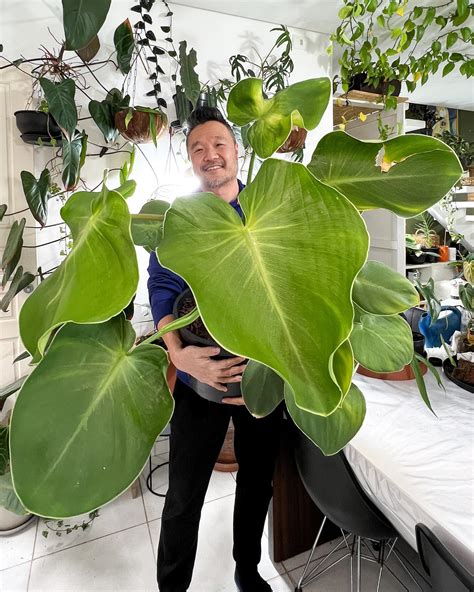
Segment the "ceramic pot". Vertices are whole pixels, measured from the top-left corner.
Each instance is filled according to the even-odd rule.
[[[458,308],[450,306],[442,306],[440,311],[447,311],[447,314],[438,319],[432,324],[430,312],[426,312],[421,315],[419,322],[419,331],[424,335],[427,348],[437,347],[441,347],[442,343],[441,339],[441,335],[447,344],[456,330],[460,329],[462,315]]]

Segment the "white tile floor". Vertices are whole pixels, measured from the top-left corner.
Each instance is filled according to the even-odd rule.
[[[43,521],[39,521],[25,531],[13,536],[0,539],[0,592],[100,592],[105,591],[156,592],[155,565],[163,500],[148,492],[143,476],[141,482],[142,495],[133,500],[129,491],[103,509],[91,528],[58,537],[51,531],[46,539],[41,533],[45,528]],[[231,533],[235,483],[234,476],[229,473],[214,472],[203,509],[197,558],[190,592],[235,592],[236,588],[233,582],[232,537]],[[261,575],[271,584],[273,592],[293,592],[307,557],[307,553],[299,555],[280,564],[274,564],[269,558],[266,534],[263,543],[263,556],[259,567]],[[304,592],[346,592],[350,591],[348,562],[344,561],[320,579],[305,587]],[[364,566],[364,590],[374,590],[377,568],[368,562]],[[167,470],[165,466],[154,474],[154,489],[166,491]],[[397,592],[404,589],[387,573],[382,580],[384,592]],[[154,465],[167,459],[166,441],[155,445]],[[409,590],[415,590],[394,562],[390,562],[391,567],[406,584]],[[318,549],[317,557],[329,551],[333,542]]]

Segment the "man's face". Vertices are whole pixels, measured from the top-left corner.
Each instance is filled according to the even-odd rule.
[[[202,190],[211,191],[218,188],[235,179],[238,171],[238,147],[228,129],[222,123],[215,121],[210,121],[199,125],[190,132],[188,139],[188,152],[195,175],[200,179]]]

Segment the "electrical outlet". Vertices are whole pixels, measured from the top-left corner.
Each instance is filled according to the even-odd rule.
[[[294,49],[298,49],[305,50],[307,45],[305,37],[301,35],[297,35],[295,33],[292,37],[292,41],[293,47]]]

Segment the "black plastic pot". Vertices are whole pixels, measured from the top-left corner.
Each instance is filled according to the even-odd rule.
[[[240,383],[226,383],[227,392],[220,391],[206,384],[199,381],[188,374],[190,387],[202,397],[212,402],[221,403],[223,398],[230,397],[241,397],[241,392]],[[200,318],[191,324],[178,330],[183,344],[201,347],[219,347],[221,351],[218,356],[213,356],[212,359],[219,360],[235,357],[236,355],[224,349],[208,334],[208,337],[198,335],[191,330],[198,322],[202,324]],[[181,307],[183,300],[193,298],[191,290],[187,289],[178,296],[174,304],[173,313],[176,318],[182,317]]]
[[[417,256],[415,251],[410,250],[406,248],[406,263],[409,264],[421,264],[425,263],[426,259],[426,253],[424,252]]]
[[[439,257],[439,248],[437,247],[428,248],[422,247],[422,251],[427,254],[426,255],[426,262],[428,263],[432,263],[439,262],[440,258]]]
[[[424,355],[425,349],[425,340],[424,336],[420,333],[415,331],[412,331],[412,335],[414,344],[414,351],[420,355]]]
[[[391,96],[399,96],[401,89],[401,81],[397,80],[385,81],[381,82],[376,88],[366,82],[367,73],[360,73],[353,76],[349,85],[349,90],[358,90],[375,94],[379,94],[383,95],[387,94],[389,85],[394,86],[394,91]]]
[[[39,145],[43,144],[50,145],[52,139],[56,140],[56,145],[60,145],[62,138],[61,131],[54,119],[50,114],[41,111],[23,110],[14,112],[17,127],[21,133],[21,139],[27,143]]]

